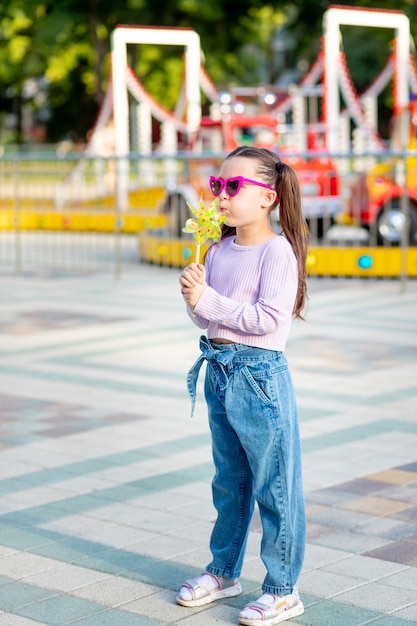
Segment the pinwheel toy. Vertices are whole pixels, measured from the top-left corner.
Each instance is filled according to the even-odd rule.
[[[196,253],[195,262],[199,264],[200,258],[200,248],[202,243],[209,239],[217,241],[221,238],[221,224],[225,221],[226,217],[217,211],[218,199],[214,200],[208,207],[206,207],[201,196],[199,206],[197,210],[187,203],[190,210],[194,217],[187,220],[182,232],[193,234],[196,242]]]

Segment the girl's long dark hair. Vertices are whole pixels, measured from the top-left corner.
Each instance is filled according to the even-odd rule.
[[[258,162],[258,175],[269,184],[274,187],[277,193],[277,201],[271,208],[279,207],[279,220],[283,233],[291,245],[297,261],[298,269],[298,289],[293,313],[294,317],[303,319],[302,311],[306,303],[307,295],[307,278],[306,267],[308,232],[308,227],[303,214],[300,188],[296,172],[288,165],[281,161],[277,154],[267,149],[250,146],[241,146],[232,151],[225,159],[236,157],[247,158]],[[226,225],[222,225],[222,239],[236,234],[236,229]]]

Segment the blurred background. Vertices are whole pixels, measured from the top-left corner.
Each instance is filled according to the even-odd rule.
[[[162,5],[145,0],[127,0],[118,4],[107,0],[62,0],[58,2],[31,0],[2,0],[0,16],[0,269],[19,273],[34,265],[109,263],[117,274],[125,262],[181,266],[192,257],[192,237],[181,232],[191,206],[208,197],[207,182],[227,152],[242,142],[273,148],[296,169],[302,185],[304,208],[312,239],[307,271],[313,276],[416,277],[417,271],[417,171],[416,167],[417,77],[414,42],[417,4],[408,0],[353,1],[349,9],[334,31],[330,31],[330,2],[311,0],[265,2],[255,0],[166,0]],[[125,40],[125,64],[114,54],[117,34],[133,33],[128,27],[152,33],[149,40]],[[187,57],[188,33],[195,33],[198,43],[193,74]],[[172,37],[184,35],[184,46],[171,42]],[[167,33],[166,41],[156,43],[158,33]],[[357,16],[367,16],[367,23],[355,22]],[[279,213],[273,221],[279,231]]]

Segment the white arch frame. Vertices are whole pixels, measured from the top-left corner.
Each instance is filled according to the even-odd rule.
[[[199,82],[201,53],[199,35],[191,29],[183,28],[174,28],[170,29],[160,28],[119,26],[113,31],[111,39],[112,51],[112,79],[115,134],[115,153],[118,158],[117,201],[119,209],[123,210],[127,208],[128,181],[128,170],[126,158],[129,153],[129,119],[128,92],[126,75],[127,69],[127,44],[179,45],[185,48],[185,101],[187,132],[193,133],[198,131],[201,121],[200,80]]]
[[[338,130],[340,110],[338,75],[338,64],[341,38],[340,25],[388,28],[395,30],[396,52],[394,74],[396,78],[396,89],[397,101],[394,105],[399,108],[409,105],[409,77],[408,73],[410,48],[410,25],[408,17],[403,12],[392,10],[342,8],[332,7],[324,13],[324,71],[326,91],[324,95],[325,101],[327,132],[327,147],[330,153],[338,153]]]

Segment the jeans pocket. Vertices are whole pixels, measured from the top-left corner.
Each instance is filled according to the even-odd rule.
[[[270,406],[276,401],[275,387],[272,380],[273,376],[270,372],[266,373],[264,368],[260,369],[258,365],[253,367],[246,365],[242,369],[242,373],[256,394],[265,405]]]

